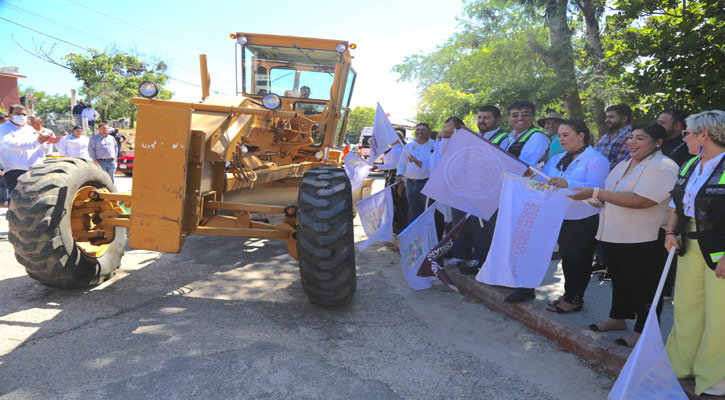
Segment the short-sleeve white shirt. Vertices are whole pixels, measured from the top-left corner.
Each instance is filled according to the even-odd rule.
[[[669,213],[670,193],[676,183],[678,172],[678,165],[659,151],[650,156],[642,161],[625,175],[625,172],[633,160],[629,158],[616,165],[607,178],[604,188],[609,191],[631,192],[658,203],[651,207],[640,209],[621,207],[607,202],[600,213],[600,221],[597,236],[597,240],[613,243],[641,243],[657,240],[659,228],[666,225]]]

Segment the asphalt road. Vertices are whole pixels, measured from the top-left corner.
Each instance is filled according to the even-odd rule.
[[[511,320],[437,284],[428,291],[412,292],[401,275],[398,253],[386,245],[374,245],[358,255],[358,292],[350,307],[331,310],[310,305],[302,291],[296,262],[286,252],[284,243],[255,239],[190,237],[180,254],[163,254],[129,249],[115,278],[88,291],[66,291],[47,288],[28,277],[13,256],[11,244],[0,239],[0,399],[398,399],[605,399],[613,382],[580,362],[577,358]],[[0,235],[7,231],[4,209],[0,209]],[[121,178],[121,191],[130,180]]]

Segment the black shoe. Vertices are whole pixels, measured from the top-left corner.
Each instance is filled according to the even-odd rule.
[[[505,299],[505,302],[514,304],[523,302],[535,299],[535,292],[532,290],[523,290],[517,289]]]
[[[597,262],[593,262],[592,267],[591,274],[604,273],[606,273],[606,266]]]

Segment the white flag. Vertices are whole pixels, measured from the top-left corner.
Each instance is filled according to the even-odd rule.
[[[382,241],[392,242],[393,238],[393,230],[392,226],[393,218],[393,201],[391,191],[391,186],[390,186],[356,203],[361,222],[368,239],[360,244],[359,250],[362,251],[371,244],[375,242]]]
[[[373,136],[369,139],[370,151],[369,159],[371,164],[375,162],[389,147],[391,143],[392,143],[400,139],[382,108],[378,102],[373,127]]]
[[[428,289],[432,286],[431,281],[435,279],[434,277],[421,277],[417,276],[418,271],[426,256],[434,246],[438,243],[434,216],[435,204],[427,209],[402,232],[398,235],[401,258],[401,265],[403,274],[408,282],[414,290]]]
[[[351,183],[351,189],[354,190],[361,185],[370,173],[371,166],[363,159],[350,151],[344,158],[344,168]]]
[[[426,195],[449,206],[484,219],[488,220],[499,206],[499,201],[503,184],[502,172],[508,172],[517,175],[522,175],[527,169],[526,165],[497,146],[485,140],[466,128],[462,128],[452,136],[446,150],[441,159],[431,173],[428,181],[422,191]]]
[[[475,279],[486,284],[513,287],[536,288],[540,285],[549,267],[551,258],[565,214],[571,200],[563,193],[547,185],[542,185],[538,182],[510,175],[504,174],[504,186],[501,195],[499,211],[491,247],[485,262]]]
[[[608,396],[611,400],[679,400],[688,398],[680,385],[672,368],[664,346],[656,312],[657,304],[675,252],[671,251],[661,277],[657,291],[642,333]]]

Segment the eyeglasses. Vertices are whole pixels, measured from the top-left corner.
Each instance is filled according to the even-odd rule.
[[[523,118],[527,118],[532,116],[533,114],[529,112],[523,112],[521,113],[512,113],[511,112],[510,117],[515,119],[520,117]]]

